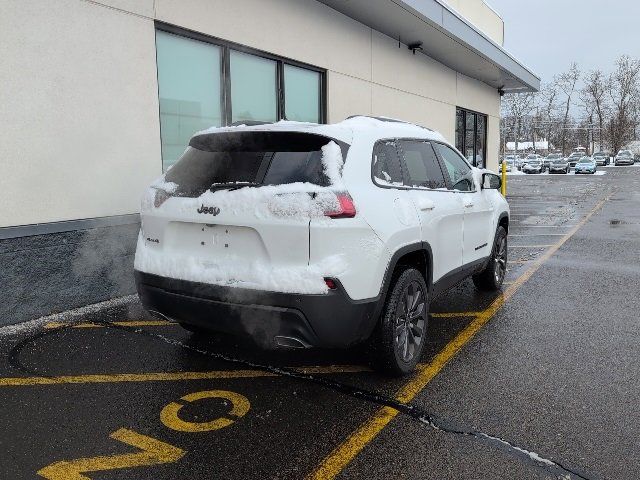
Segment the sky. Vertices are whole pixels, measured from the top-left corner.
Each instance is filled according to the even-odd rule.
[[[555,75],[567,70],[575,60],[582,72],[599,69],[608,73],[613,70],[616,58],[624,54],[640,59],[640,0],[484,0],[501,15],[505,23],[505,49],[541,78],[543,82],[550,82]]]

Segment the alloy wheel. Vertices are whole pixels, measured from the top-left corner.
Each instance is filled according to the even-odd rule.
[[[424,338],[427,312],[426,305],[426,295],[421,285],[417,282],[413,281],[406,286],[397,307],[394,335],[394,345],[399,358],[406,362],[410,362],[419,351]]]
[[[499,239],[496,248],[494,259],[494,272],[496,284],[500,285],[505,277],[507,265],[507,240],[504,236]]]

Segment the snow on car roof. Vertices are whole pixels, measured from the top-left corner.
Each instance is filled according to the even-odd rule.
[[[403,137],[421,138],[440,141],[445,141],[444,137],[439,133],[421,126],[395,119],[383,117],[354,116],[340,122],[332,124],[322,124],[281,120],[274,123],[240,125],[224,127],[214,127],[194,133],[194,137],[199,135],[239,131],[292,131],[313,133],[337,139],[349,144],[353,141],[355,134],[380,138]]]

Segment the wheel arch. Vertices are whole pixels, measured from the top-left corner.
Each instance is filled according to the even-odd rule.
[[[507,212],[503,212],[499,215],[498,222],[498,227],[500,226],[504,227],[508,235],[509,229],[509,216]]]
[[[399,266],[405,265],[408,266],[418,266],[425,279],[429,292],[432,292],[433,282],[432,272],[433,258],[432,250],[429,242],[418,242],[400,247],[392,256],[387,266],[381,287],[374,315],[377,320],[382,311],[394,274]]]

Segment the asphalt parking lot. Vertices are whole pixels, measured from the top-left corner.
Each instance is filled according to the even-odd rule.
[[[640,168],[607,167],[605,176],[510,176],[508,185],[512,219],[509,235],[509,272],[501,296],[478,293],[469,280],[438,299],[432,306],[427,348],[416,375],[403,379],[387,379],[369,370],[363,351],[258,352],[230,338],[192,336],[175,324],[150,318],[132,298],[20,326],[0,328],[0,479],[165,479],[436,478],[440,479],[545,478],[640,479],[640,348]]]

